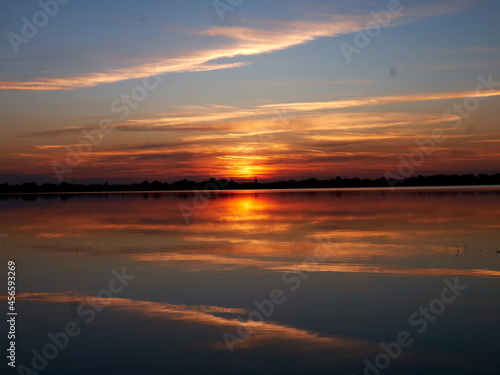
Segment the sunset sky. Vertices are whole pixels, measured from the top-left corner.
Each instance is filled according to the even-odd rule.
[[[213,0],[80,1],[46,0],[45,11],[37,1],[1,0],[0,5],[0,182],[139,182],[145,180],[175,181],[184,178],[199,180],[209,177],[268,180],[285,178],[380,177],[387,172],[401,174],[402,160],[413,160],[411,175],[445,173],[499,173],[500,139],[500,3],[496,0],[371,1],[223,0],[214,4]],[[434,133],[441,137],[429,143]]]

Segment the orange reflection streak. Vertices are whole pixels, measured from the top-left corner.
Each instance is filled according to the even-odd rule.
[[[233,254],[242,258],[262,261],[262,267],[271,267],[268,261],[279,259],[289,265],[288,258],[303,259],[314,254],[318,238],[328,238],[334,248],[330,260],[344,265],[370,263],[374,255],[383,263],[408,259],[442,257],[457,244],[462,248],[467,242],[470,257],[479,254],[479,248],[494,250],[500,240],[496,222],[500,222],[499,194],[415,193],[382,194],[376,195],[357,192],[342,192],[320,193],[311,191],[299,194],[292,192],[279,194],[251,193],[222,193],[208,197],[206,205],[193,215],[191,225],[186,225],[179,209],[180,204],[193,205],[193,195],[149,195],[147,200],[140,195],[111,196],[106,200],[77,197],[70,205],[57,199],[46,201],[48,208],[41,217],[36,205],[24,205],[18,208],[0,211],[0,223],[4,232],[11,233],[23,247],[51,251],[73,251],[87,249],[84,255],[107,255],[124,256],[141,261],[154,259],[172,261],[175,256],[180,260],[198,256],[199,264],[242,264],[247,261],[227,256]],[[475,263],[475,269],[496,269],[495,264],[484,258],[488,252],[482,252],[484,263]],[[439,265],[432,268],[449,268],[449,259],[443,259]],[[467,268],[467,264],[463,263],[452,268]]]
[[[376,348],[375,345],[363,340],[339,336],[322,336],[318,333],[299,329],[273,322],[267,322],[241,321],[237,319],[217,316],[213,313],[234,314],[249,314],[249,310],[238,308],[231,308],[212,306],[194,306],[180,305],[157,302],[142,301],[120,298],[104,299],[106,304],[100,302],[104,300],[80,293],[71,291],[56,293],[22,293],[15,297],[20,300],[47,303],[68,303],[77,302],[118,309],[140,315],[162,318],[169,320],[182,321],[202,325],[220,327],[233,330],[240,327],[247,332],[252,331],[252,336],[244,340],[238,347],[247,349],[256,347],[269,345],[286,340],[296,341],[299,345],[298,349],[306,351],[320,348],[329,349],[346,349],[346,355],[355,355],[356,351],[361,349],[368,350]],[[216,342],[213,347],[220,350],[226,350],[225,342]],[[0,300],[6,300],[8,296],[0,296]],[[304,342],[309,345],[303,346]]]
[[[318,262],[315,264],[301,264],[301,262],[285,261],[271,261],[252,258],[231,257],[225,256],[206,254],[196,254],[172,253],[166,254],[158,253],[156,254],[144,254],[131,256],[130,259],[136,261],[161,262],[196,262],[208,265],[221,265],[228,266],[224,269],[234,269],[242,267],[253,267],[280,272],[328,272],[351,273],[383,274],[388,275],[412,276],[425,275],[429,276],[446,275],[459,275],[485,277],[500,277],[500,271],[484,269],[463,269],[441,268],[418,268],[398,267],[386,265],[379,265],[375,266],[362,264],[334,263],[326,263]]]
[[[139,304],[137,305],[145,304],[148,306],[152,306],[161,305],[161,311],[190,311],[209,313],[245,314],[249,312],[248,310],[240,308],[230,308],[214,306],[207,306],[203,305],[195,306],[191,306],[180,304],[174,304],[158,303],[142,301],[135,301],[127,299],[117,298],[106,300],[106,304],[100,303],[104,300],[89,295],[73,291],[69,291],[67,292],[60,292],[52,293],[48,292],[30,293],[21,293],[16,295],[16,299],[29,301],[55,303],[62,303],[81,302],[83,299],[87,303],[107,306],[108,302],[112,305],[121,306],[127,306],[132,302]],[[6,300],[8,296],[0,296],[0,300]],[[151,311],[155,309],[147,309]]]

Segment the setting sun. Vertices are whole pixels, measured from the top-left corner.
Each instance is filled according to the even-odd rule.
[[[242,179],[265,178],[273,175],[273,170],[265,166],[265,162],[270,159],[269,157],[252,155],[254,156],[229,156],[221,157],[224,161],[227,169],[225,173],[229,176]]]

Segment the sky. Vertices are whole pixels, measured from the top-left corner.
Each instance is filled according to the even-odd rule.
[[[100,182],[121,183],[160,180],[170,182],[184,178],[200,180],[210,177],[261,180],[346,177],[405,177],[443,173],[500,173],[500,127],[497,107],[500,103],[500,3],[495,0],[374,1],[368,0],[331,1],[265,0],[134,0],[85,1],[77,0],[0,0],[0,183],[45,182]]]

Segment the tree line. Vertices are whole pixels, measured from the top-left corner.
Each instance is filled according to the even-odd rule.
[[[96,184],[86,184],[62,182],[58,184],[49,183],[39,184],[33,182],[18,184],[0,184],[0,193],[8,194],[27,193],[85,192],[142,191],[174,191],[205,190],[206,186],[219,186],[219,190],[262,189],[291,189],[338,188],[392,187],[459,186],[475,185],[479,186],[490,185],[500,185],[500,173],[491,175],[485,174],[476,175],[472,174],[459,175],[455,174],[449,175],[442,174],[427,176],[417,176],[399,180],[389,180],[384,177],[375,179],[345,178],[337,177],[321,180],[314,178],[299,180],[278,180],[271,182],[259,182],[256,178],[254,181],[238,182],[231,180],[213,178],[207,181],[201,181],[197,182],[185,179],[170,183],[156,180],[151,182],[145,181],[141,183],[121,184],[100,183]]]

